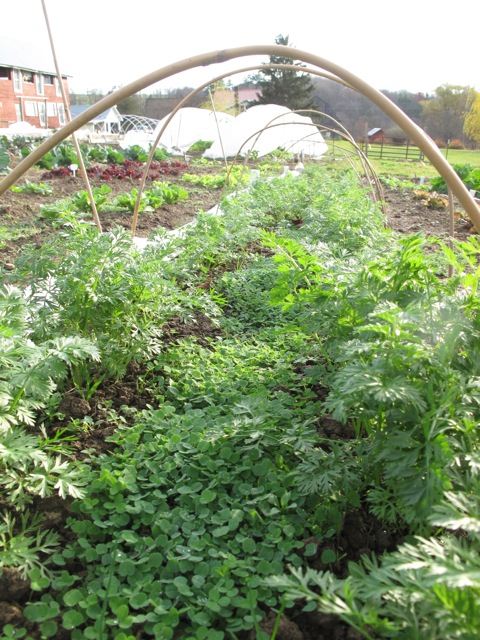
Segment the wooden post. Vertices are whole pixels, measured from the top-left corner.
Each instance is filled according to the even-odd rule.
[[[448,197],[449,215],[449,245],[451,249],[453,249],[454,227],[454,222],[455,218],[454,214],[454,210],[453,193],[449,185],[447,188]],[[448,277],[451,277],[453,274],[453,266],[449,263],[448,272]]]

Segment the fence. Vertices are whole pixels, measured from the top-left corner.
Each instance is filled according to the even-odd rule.
[[[399,161],[408,161],[417,162],[426,160],[424,155],[420,149],[410,141],[408,140],[402,144],[394,144],[383,141],[376,143],[369,143],[366,150],[365,143],[358,143],[362,151],[371,159]],[[332,138],[330,141],[329,150],[332,156],[344,154],[343,150],[351,147],[350,143],[343,141],[339,141]]]
[[[397,145],[385,143],[383,140],[378,143],[369,143],[365,149],[365,144],[362,145],[362,149],[367,156],[374,159],[395,160],[420,161],[424,160],[424,155],[420,149],[408,140],[403,144]]]

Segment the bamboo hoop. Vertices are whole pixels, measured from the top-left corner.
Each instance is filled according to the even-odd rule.
[[[106,110],[128,97],[155,83],[178,73],[199,67],[228,61],[238,57],[265,55],[286,57],[304,62],[325,70],[337,76],[370,99],[390,117],[415,143],[424,153],[449,186],[464,208],[476,229],[480,234],[480,209],[467,188],[430,137],[387,97],[354,74],[333,62],[305,51],[282,45],[251,45],[242,47],[213,51],[182,60],[152,72],[132,82],[100,100],[70,122],[35,149],[6,176],[0,184],[0,196],[4,193],[9,187],[44,155],[72,133]]]
[[[86,170],[85,164],[77,138],[73,131],[71,134],[80,167],[80,172],[84,181],[92,210],[92,214],[98,230],[100,234],[102,229],[89,179]],[[61,93],[66,115],[68,121],[71,121],[71,114],[68,103],[57,58],[46,7],[45,0],[42,0],[42,6],[48,34],[58,82],[60,87]]]
[[[131,230],[133,236],[135,235],[142,198],[148,172],[152,163],[155,151],[167,127],[179,110],[185,106],[198,93],[212,84],[221,80],[228,76],[236,74],[264,68],[265,65],[254,65],[226,72],[210,79],[206,82],[194,89],[181,100],[167,117],[152,145],[143,171],[133,212]],[[314,69],[302,68],[310,73],[324,77],[333,81],[337,81],[348,87],[348,85],[328,72],[322,72]],[[288,64],[272,64],[269,68],[288,69],[292,69],[297,70],[299,66]],[[227,173],[229,173],[229,167],[224,156]]]

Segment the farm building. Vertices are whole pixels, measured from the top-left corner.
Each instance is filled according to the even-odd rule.
[[[387,142],[390,140],[383,130],[380,128],[374,128],[367,132],[368,143],[374,144],[377,143]]]
[[[122,115],[115,106],[98,115],[84,127],[89,133],[108,134],[117,134],[121,132]],[[72,119],[76,117],[88,109],[91,105],[71,105],[70,110]]]
[[[24,122],[41,129],[59,128],[65,124],[66,116],[61,91],[51,54],[42,50],[38,51],[28,44],[1,36],[0,41],[0,127],[8,127],[13,123]],[[62,76],[62,80],[68,102],[68,76]]]

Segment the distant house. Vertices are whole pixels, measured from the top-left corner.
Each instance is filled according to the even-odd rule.
[[[85,125],[84,129],[85,129],[92,134],[117,134],[121,133],[122,116],[116,107],[114,106],[98,115]],[[71,105],[70,112],[73,119],[88,109],[92,105]]]
[[[262,94],[261,89],[252,87],[249,83],[244,85],[240,85],[235,88],[239,105],[241,110],[245,110],[249,107],[251,102],[256,102]]]
[[[31,45],[12,39],[0,36],[0,127],[7,127],[16,122],[26,122],[32,126],[44,129],[58,128],[64,125],[66,121],[65,109],[61,92],[61,87],[58,81],[52,56],[44,51],[35,50]],[[62,74],[62,81],[68,105],[69,101],[68,76]]]
[[[381,128],[372,128],[367,134],[368,143],[374,144],[377,143],[388,142],[390,141],[389,137],[385,134]]]

